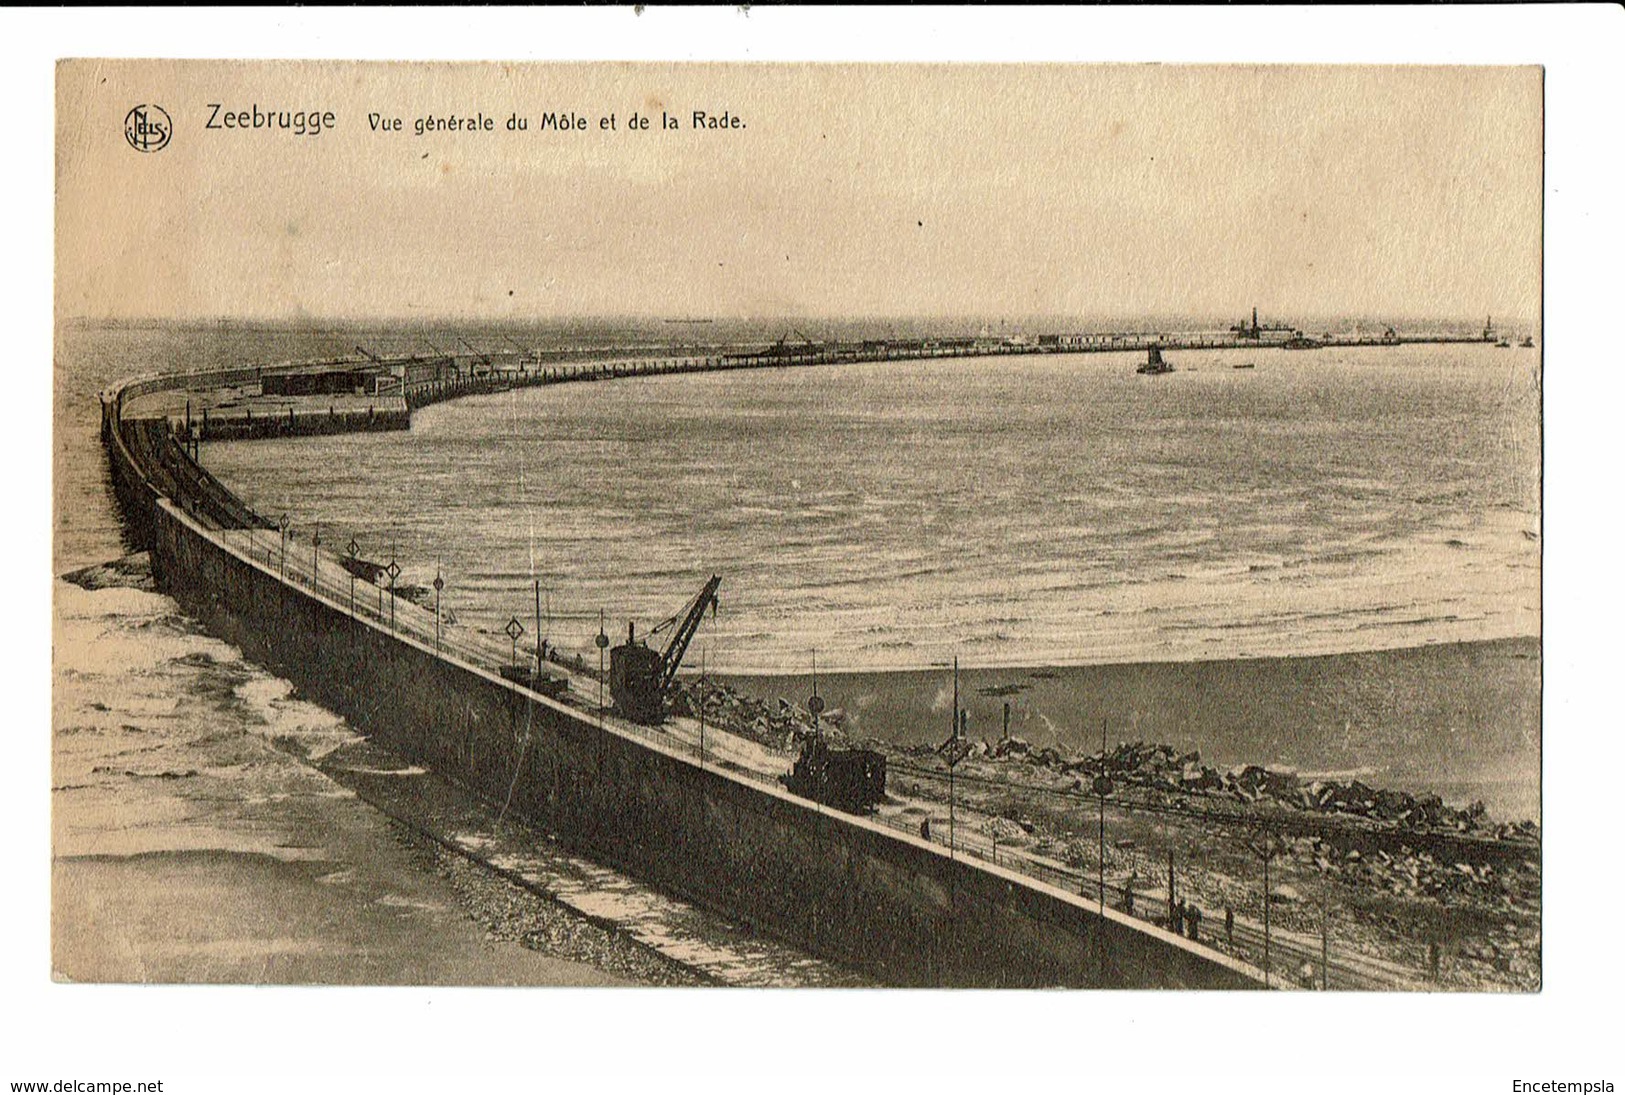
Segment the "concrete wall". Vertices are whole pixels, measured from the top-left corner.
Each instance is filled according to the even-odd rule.
[[[983,863],[950,860],[945,850],[862,819],[836,814],[597,724],[586,716],[374,625],[222,546],[165,499],[152,507],[154,569],[160,584],[213,631],[240,647],[248,657],[293,680],[303,693],[409,758],[466,783],[485,796],[511,805],[592,856],[685,897],[899,985],[1256,988],[1256,972],[1204,948],[1027,878]]]

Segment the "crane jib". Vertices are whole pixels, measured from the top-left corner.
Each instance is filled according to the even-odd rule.
[[[686,651],[699,627],[706,609],[715,605],[717,592],[721,582],[720,576],[713,575],[692,603],[672,636],[662,657],[661,690],[671,687]]]

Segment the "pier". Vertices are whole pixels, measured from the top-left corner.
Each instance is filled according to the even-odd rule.
[[[1279,327],[1259,327],[1255,316],[1252,328],[1240,323],[1228,333],[1126,332],[1044,335],[1028,338],[955,337],[824,342],[779,340],[776,344],[712,348],[706,353],[478,350],[466,344],[466,352],[384,357],[358,347],[359,357],[200,373],[175,385],[136,383],[123,390],[130,418],[163,418],[190,453],[200,441],[255,439],[408,429],[412,411],[444,400],[549,385],[671,375],[949,359],[1116,353],[1245,350],[1299,353],[1328,349],[1495,343],[1496,335],[1488,324],[1481,334],[1400,334],[1391,328],[1379,335],[1327,334],[1311,337]]]
[[[495,671],[489,656],[446,641],[424,609],[392,595],[388,613],[358,603],[337,558],[312,538],[290,553],[286,531],[247,507],[198,463],[197,442],[228,437],[295,435],[304,421],[317,433],[344,421],[357,429],[378,428],[378,399],[400,399],[405,412],[440,400],[527,386],[677,373],[893,359],[903,351],[871,346],[869,358],[794,351],[548,363],[476,355],[355,365],[352,381],[375,389],[342,394],[347,401],[372,400],[373,414],[340,418],[336,393],[266,394],[265,377],[335,370],[336,363],[216,371],[132,381],[103,393],[103,432],[116,490],[136,541],[151,550],[158,584],[215,633],[400,754],[452,777],[538,823],[583,853],[889,983],[905,985],[1259,988],[1265,981],[1257,968],[1085,897],[1061,877],[1050,880],[953,850],[875,819],[845,814],[792,794],[771,779],[703,754],[679,737],[624,722],[589,704],[543,695]],[[268,398],[297,401],[275,416],[255,401]]]

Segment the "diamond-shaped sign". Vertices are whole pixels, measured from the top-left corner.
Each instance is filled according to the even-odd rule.
[[[280,517],[279,525],[282,531],[286,532],[290,525],[290,518],[285,514]]]
[[[400,576],[401,570],[397,563],[392,560],[385,569],[385,572],[391,580],[392,583]]]
[[[442,577],[437,574],[432,584],[437,593],[443,590],[444,584]]]
[[[320,546],[322,542],[319,531],[313,534],[313,546],[318,547]]]
[[[352,537],[347,546],[347,551],[351,558],[353,559],[359,555],[360,547],[356,540]]]
[[[525,630],[516,617],[511,617],[504,630],[515,643],[519,637],[523,634]]]

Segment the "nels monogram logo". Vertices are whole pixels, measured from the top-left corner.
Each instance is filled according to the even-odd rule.
[[[147,153],[157,152],[166,147],[172,137],[173,125],[167,111],[155,104],[142,104],[134,107],[127,114],[124,123],[124,134],[130,146],[140,152]]]

